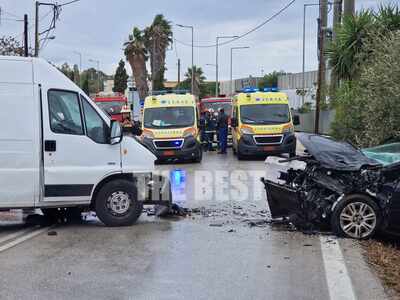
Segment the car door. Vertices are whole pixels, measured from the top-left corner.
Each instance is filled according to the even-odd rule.
[[[74,91],[49,89],[44,98],[44,159],[44,178],[45,186],[44,201],[89,202],[93,187],[103,178],[112,173],[121,172],[121,166],[120,145],[109,145],[109,121],[103,116],[90,100]]]

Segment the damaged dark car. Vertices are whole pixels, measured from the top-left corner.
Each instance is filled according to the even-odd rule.
[[[279,163],[287,163],[291,166],[286,170],[281,172],[277,180],[261,179],[265,186],[269,207],[273,219],[284,218],[300,230],[311,230],[318,228],[330,227],[335,235],[357,239],[366,239],[381,231],[396,233],[400,233],[400,157],[399,144],[392,144],[387,146],[360,150],[348,143],[336,141],[330,138],[319,135],[300,133],[297,137],[305,149],[304,155],[282,160]],[[292,167],[292,162],[300,162],[301,168]]]

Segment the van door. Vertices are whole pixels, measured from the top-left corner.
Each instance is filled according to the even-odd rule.
[[[26,73],[32,74],[32,67],[25,62],[1,61],[2,71],[4,78],[7,76],[9,81],[15,80],[15,82],[4,83],[0,75],[0,118],[2,126],[0,130],[0,208],[34,207],[35,198],[38,194],[39,162],[39,127],[38,129],[39,110],[37,92],[34,88],[32,82],[32,75],[28,79],[22,71],[19,78],[12,78],[13,75],[18,76],[18,67],[27,67]]]
[[[43,98],[45,103],[44,108],[44,178],[45,186],[44,201],[67,201],[77,203],[86,203],[90,201],[93,188],[101,179],[112,173],[121,172],[121,164],[120,145],[109,145],[109,120],[105,120],[90,101],[83,96],[73,91],[49,89]]]

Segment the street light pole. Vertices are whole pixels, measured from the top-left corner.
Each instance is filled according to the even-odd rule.
[[[216,75],[215,92],[216,95],[214,96],[218,97],[219,93],[219,82],[218,73],[219,69],[218,64],[218,53],[219,43],[219,39],[233,39],[239,37],[237,36],[217,36],[216,39]]]
[[[82,53],[78,51],[74,51],[72,52],[78,55],[79,55],[79,69],[81,73],[82,71]]]
[[[230,95],[232,95],[234,94],[233,87],[233,50],[243,49],[247,49],[251,47],[248,46],[245,46],[241,47],[232,47],[230,53]]]
[[[307,7],[315,6],[319,6],[319,4],[304,4],[303,21],[303,40],[302,67],[302,103],[304,106],[305,100],[305,50],[306,32],[306,11]]]
[[[183,28],[187,28],[191,29],[191,67],[191,92],[193,95],[194,91],[194,79],[195,75],[194,70],[194,26],[189,26],[187,25],[175,24],[179,27]]]
[[[99,65],[100,67],[100,62],[99,60],[89,59],[89,62],[92,62],[97,64],[97,75],[98,79],[97,77],[98,85],[98,94],[100,91],[100,69]]]

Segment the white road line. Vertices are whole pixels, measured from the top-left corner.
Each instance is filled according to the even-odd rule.
[[[322,255],[323,259],[326,278],[329,294],[331,300],[352,300],[357,298],[354,292],[351,280],[348,273],[344,259],[338,240],[324,236],[321,236],[320,239]],[[335,242],[329,242],[329,240],[333,240]]]
[[[13,247],[36,236],[37,236],[49,230],[52,227],[46,227],[34,231],[26,235],[24,235],[2,246],[0,246],[0,253]]]
[[[8,235],[4,237],[0,238],[0,244],[1,244],[8,241],[16,238],[22,235],[32,231],[34,229],[30,228],[28,229],[26,229],[20,230],[14,233]]]

